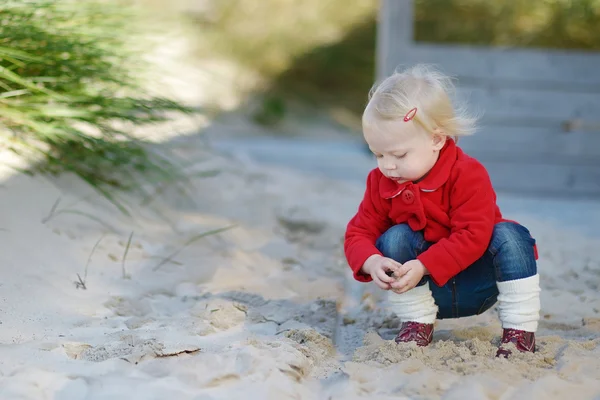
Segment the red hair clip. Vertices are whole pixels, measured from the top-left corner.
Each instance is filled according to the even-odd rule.
[[[407,112],[407,114],[405,115],[403,120],[406,122],[407,122],[413,119],[417,111],[417,109],[416,107]]]

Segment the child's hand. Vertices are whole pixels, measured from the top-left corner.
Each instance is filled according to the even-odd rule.
[[[377,286],[384,290],[388,290],[391,289],[391,285],[396,279],[391,275],[403,265],[392,259],[377,255],[371,255],[365,262],[362,268],[363,272],[370,275]],[[386,272],[390,272],[389,276]]]
[[[420,261],[415,259],[405,263],[398,269],[394,275],[396,277],[396,281],[391,284],[391,289],[397,294],[403,293],[415,287],[420,282],[424,275],[429,274],[428,270],[426,268]]]

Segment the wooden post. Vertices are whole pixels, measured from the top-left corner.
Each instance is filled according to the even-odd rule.
[[[414,15],[414,5],[413,0],[380,0],[380,5],[378,18],[377,41],[376,47],[377,51],[376,66],[376,79],[381,79],[391,74],[394,70],[403,60],[403,53],[409,51],[413,43]]]

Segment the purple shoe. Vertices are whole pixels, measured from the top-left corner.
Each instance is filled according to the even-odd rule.
[[[431,343],[434,329],[434,325],[409,321],[410,322],[404,322],[402,323],[400,331],[395,339],[395,343],[410,342],[416,342],[417,345],[422,347],[427,346]]]
[[[496,354],[496,357],[504,356],[504,358],[509,358],[507,357],[513,353],[511,351],[502,347],[503,344],[514,343],[517,349],[521,352],[535,352],[535,333],[521,330],[511,329],[503,329],[503,333],[500,345]]]

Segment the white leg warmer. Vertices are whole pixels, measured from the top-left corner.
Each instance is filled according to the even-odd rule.
[[[438,309],[435,302],[428,284],[413,288],[405,293],[399,294],[389,291],[388,299],[391,309],[399,318],[403,322],[411,321],[415,322],[431,324],[435,322]]]
[[[498,307],[499,317],[503,328],[510,328],[530,332],[534,332],[537,330],[541,305],[540,302],[540,297],[539,274],[526,278],[502,282],[497,282],[499,292],[498,301]]]

